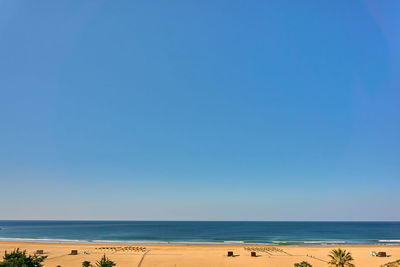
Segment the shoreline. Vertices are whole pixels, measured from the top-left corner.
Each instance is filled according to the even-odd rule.
[[[365,244],[348,243],[322,244],[316,243],[292,245],[284,245],[269,243],[246,243],[202,242],[154,242],[131,241],[127,242],[121,241],[110,241],[112,242],[104,241],[100,242],[90,241],[77,241],[73,240],[67,241],[53,241],[45,239],[40,240],[34,239],[27,239],[21,240],[12,239],[8,240],[0,238],[0,244],[20,244],[63,245],[73,245],[102,246],[106,245],[114,247],[117,246],[160,246],[183,247],[190,246],[197,247],[195,246],[204,247],[276,247],[284,249],[285,248],[321,248],[344,247],[366,247],[364,248],[373,247],[381,247],[400,248],[400,243],[392,244],[375,244],[371,243]]]
[[[281,241],[259,242],[233,241],[170,241],[134,240],[83,240],[61,239],[33,238],[0,238],[0,242],[11,242],[53,244],[82,244],[103,245],[107,244],[112,245],[164,245],[203,246],[266,246],[289,247],[325,247],[348,246],[360,247],[377,246],[400,246],[400,240],[383,240],[375,243],[371,242],[367,242],[361,243],[362,242],[340,241]]]
[[[178,242],[172,243],[147,243],[143,242],[130,244],[118,242],[71,242],[67,242],[29,241],[1,240],[0,241],[0,246],[6,244],[13,244],[46,245],[64,245],[69,246],[73,245],[82,246],[102,246],[107,245],[111,247],[124,246],[134,246],[165,247],[239,247],[277,247],[282,249],[289,248],[330,248],[334,247],[353,248],[370,248],[383,247],[396,248],[400,249],[400,244],[387,245],[375,244],[351,244],[321,245],[316,244],[304,245],[293,245],[283,246],[275,244],[255,243],[247,244],[249,243],[234,244],[236,243],[205,243],[207,242],[189,243]]]

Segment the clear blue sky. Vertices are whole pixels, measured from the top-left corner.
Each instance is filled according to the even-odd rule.
[[[0,1],[0,219],[150,219],[205,220],[400,220],[400,8],[400,1],[165,1]]]

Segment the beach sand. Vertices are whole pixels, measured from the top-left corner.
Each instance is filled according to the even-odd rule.
[[[138,266],[145,267],[156,266],[175,267],[252,266],[293,266],[295,262],[307,261],[314,267],[327,266],[328,256],[329,251],[338,247],[311,247],[307,246],[299,247],[277,247],[284,250],[287,253],[275,252],[270,255],[266,253],[258,253],[259,257],[251,257],[249,251],[245,250],[244,246],[214,245],[143,245],[148,251],[145,256],[143,252],[102,252],[94,249],[101,247],[123,247],[128,245],[91,244],[51,243],[17,242],[2,241],[0,244],[0,255],[3,256],[5,250],[10,251],[16,248],[24,249],[31,254],[38,250],[42,249],[48,257],[44,263],[44,267],[55,267],[58,265],[68,267],[81,266],[82,261],[88,260],[93,263],[97,261],[104,254],[117,264],[118,267],[133,267]],[[400,259],[400,246],[340,246],[340,248],[345,249],[351,252],[354,258],[354,264],[359,267],[377,267],[385,263]],[[369,256],[371,251],[386,251],[389,257],[383,258]],[[236,257],[227,257],[227,251],[233,251]],[[78,255],[67,255],[74,249],[78,250]],[[84,254],[84,250],[90,254]]]

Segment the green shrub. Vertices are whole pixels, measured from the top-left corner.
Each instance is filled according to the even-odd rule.
[[[312,265],[305,261],[303,261],[299,263],[295,263],[294,266],[295,267],[312,267]]]
[[[42,262],[48,257],[46,256],[28,255],[26,254],[26,250],[22,251],[21,252],[18,248],[10,253],[9,254],[6,250],[2,262],[0,262],[0,267],[43,267]]]

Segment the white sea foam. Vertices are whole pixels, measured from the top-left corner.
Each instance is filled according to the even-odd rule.
[[[90,243],[109,244],[113,244],[152,245],[152,244],[157,245],[157,244],[164,245],[170,244],[193,245],[258,245],[262,246],[269,245],[289,245],[287,246],[296,245],[306,244],[313,245],[324,245],[347,244],[370,244],[375,243],[373,242],[367,242],[345,241],[341,240],[305,241],[283,241],[255,242],[250,242],[234,240],[230,241],[179,241],[145,240],[88,240],[66,239],[37,238],[9,238],[1,237],[0,241],[14,241],[27,242],[50,243],[82,243],[86,244]],[[400,240],[395,239],[393,240],[382,240],[374,241],[377,243],[387,243],[387,245],[400,243]]]
[[[90,243],[107,244],[116,244],[139,245],[158,245],[156,244],[163,245],[171,244],[192,245],[241,245],[245,243],[244,241],[214,241],[216,242],[208,241],[165,241],[143,240],[137,240],[133,241],[125,240],[86,240],[64,239],[58,239],[36,238],[0,238],[0,241],[12,241],[27,242],[50,243],[81,243],[86,244]],[[246,243],[246,244],[251,245],[266,245],[263,243]]]
[[[123,240],[93,240],[90,242],[95,243],[103,243],[110,244],[108,243],[123,244],[168,244],[171,242],[165,241],[158,241],[140,240],[135,241]]]
[[[347,242],[345,241],[305,241],[302,243],[309,244],[343,244]]]
[[[59,243],[82,243],[89,242],[86,240],[82,240],[64,239],[55,239],[37,238],[0,238],[1,241],[12,241],[31,242],[40,242]]]

